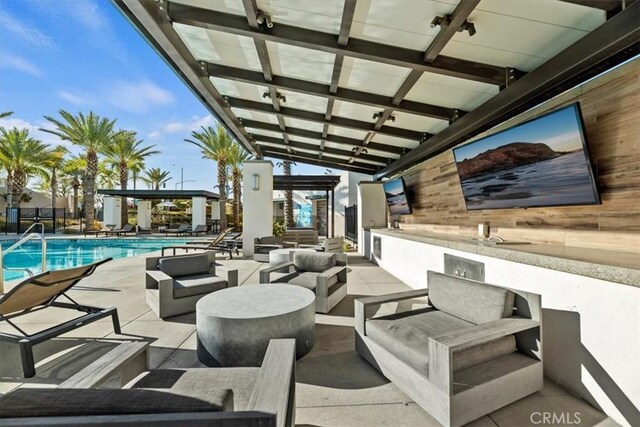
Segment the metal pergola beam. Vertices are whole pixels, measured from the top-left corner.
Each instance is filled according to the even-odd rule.
[[[339,45],[337,35],[277,23],[270,29],[252,29],[243,17],[236,15],[169,2],[168,12],[173,22],[254,38],[342,55],[392,65],[486,83],[500,85],[505,82],[506,68],[451,57],[439,56],[434,62],[428,63],[423,61],[424,52],[354,38],[350,38],[348,44],[344,46]]]
[[[287,77],[274,75],[272,81],[266,81],[260,72],[210,63],[206,63],[207,72],[209,76],[256,85],[288,90],[308,95],[383,108],[392,107],[396,110],[416,115],[449,121],[455,116],[457,110],[449,108],[411,101],[403,101],[397,106],[393,105],[391,97],[339,87],[335,93],[331,93],[328,85]]]
[[[607,17],[609,18],[619,12],[623,10],[623,7],[626,3],[626,7],[628,7],[637,0],[560,0],[565,2],[584,6],[603,10],[607,12]]]
[[[285,143],[283,139],[268,136],[259,134],[255,134],[253,135],[258,144],[262,142],[280,145],[284,150],[288,147],[312,151],[322,152],[331,155],[331,154],[345,156],[352,156],[352,151],[334,148],[330,147],[326,147],[323,149],[318,145],[289,140],[288,144]],[[361,154],[358,159],[366,160],[377,163],[381,166],[385,166],[387,163],[388,157],[383,157],[366,154]]]
[[[610,68],[640,53],[640,27],[637,20],[640,15],[640,2],[636,2],[540,66],[517,81],[471,112],[464,116],[418,147],[376,174],[377,179],[402,171],[417,163],[453,147],[467,139],[551,98],[565,90],[569,89]]]
[[[247,110],[255,111],[274,115],[279,114],[285,117],[304,120],[329,126],[333,126],[367,132],[373,130],[373,124],[368,122],[351,119],[332,115],[328,121],[325,117],[325,114],[313,112],[281,106],[280,111],[276,112],[270,104],[237,98],[224,97],[230,107]],[[409,140],[417,141],[434,135],[406,129],[388,126],[383,126],[375,131],[376,133]]]
[[[284,150],[263,146],[265,155],[282,159],[297,160],[308,164],[330,168],[339,169],[372,175],[379,169],[373,165],[367,165],[363,167],[351,164],[346,160],[338,158],[334,158],[330,156],[325,156],[331,160],[327,161],[319,160],[316,155],[298,152],[290,153]]]
[[[442,22],[438,33],[424,53],[423,61],[432,62],[437,58],[442,50],[468,18],[480,1],[481,0],[466,0],[459,2],[451,15],[451,19],[449,23]]]
[[[143,34],[145,38],[156,51],[172,68],[197,97],[228,131],[237,137],[240,142],[250,153],[259,158],[261,154],[259,149],[250,139],[229,107],[226,107],[222,97],[174,29],[164,13],[158,7],[155,2],[141,2],[137,0],[112,0],[125,17]]]
[[[349,145],[353,147],[359,147],[361,143],[359,139],[329,134],[323,137],[322,133],[298,128],[287,127],[286,132],[291,136],[295,136],[322,141],[322,140],[333,143]],[[397,155],[401,155],[410,149],[384,144],[372,142],[368,144],[368,148],[387,153]],[[274,132],[279,132],[279,128],[277,125],[248,119],[243,119],[242,121],[245,128],[252,128],[266,130]],[[251,138],[256,138],[257,134],[249,133]]]

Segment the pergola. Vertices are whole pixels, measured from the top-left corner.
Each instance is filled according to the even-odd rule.
[[[112,0],[208,108],[256,158],[268,156],[384,177],[397,174],[638,54],[640,2],[633,0],[571,0],[538,2],[444,1],[356,1],[270,2],[259,0],[215,1],[183,0]]]
[[[106,189],[99,189],[97,193],[105,196],[104,207],[104,222],[121,226],[120,221],[121,198],[132,198],[144,201],[157,200],[192,200],[192,223],[194,226],[199,224],[206,225],[206,203],[211,202],[217,203],[219,200],[219,194],[204,190],[156,190],[142,189],[138,190]],[[138,225],[143,228],[151,228],[151,208],[150,203],[139,203],[137,207],[138,211]],[[218,212],[218,209],[212,208],[212,220]]]
[[[335,205],[334,192],[335,188],[340,182],[340,176],[334,175],[273,175],[273,190],[288,191],[324,191],[326,199],[329,200],[329,192],[331,196],[331,212],[333,217],[335,210]],[[331,237],[335,236],[335,219],[329,220],[329,212],[327,209],[327,224],[331,223]]]

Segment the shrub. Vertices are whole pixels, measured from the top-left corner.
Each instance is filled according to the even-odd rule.
[[[281,236],[285,233],[286,229],[283,222],[281,222],[277,220],[273,221],[273,235],[277,237]]]

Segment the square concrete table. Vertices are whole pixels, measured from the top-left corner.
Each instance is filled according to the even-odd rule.
[[[300,358],[310,351],[315,341],[315,295],[312,291],[299,286],[284,284],[260,284],[228,288],[214,292],[200,299],[196,307],[197,354],[200,361],[207,366],[260,366],[270,340],[281,338],[294,338],[296,342],[296,357]]]

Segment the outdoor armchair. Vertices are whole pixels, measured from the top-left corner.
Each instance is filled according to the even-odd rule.
[[[357,352],[444,426],[461,426],[541,389],[543,384],[543,373],[541,332],[541,303],[539,295],[485,284],[458,277],[428,271],[428,288],[387,295],[359,298],[354,301]],[[422,298],[422,303],[428,302],[428,306],[378,317],[370,316],[380,304],[404,301],[407,306],[417,298]]]
[[[238,270],[215,269],[215,251],[205,251],[204,253],[183,255],[168,257],[147,257],[146,262],[146,297],[147,305],[161,318],[165,318],[195,311],[195,307],[198,300],[206,295],[219,290],[238,285]]]
[[[0,332],[0,340],[18,344],[20,348],[24,377],[31,377],[35,375],[35,369],[33,351],[33,346],[72,330],[111,315],[115,333],[120,334],[120,327],[116,308],[98,308],[78,303],[67,295],[68,291],[81,280],[91,275],[98,266],[112,260],[108,258],[98,262],[84,266],[52,271],[47,271],[24,280],[0,298],[0,321],[5,322],[16,330],[19,334],[13,334],[6,332]],[[10,320],[48,307],[54,307],[68,309],[85,313],[81,316],[39,332],[28,334]],[[63,296],[68,302],[57,301]]]
[[[260,271],[260,283],[286,283],[301,286],[313,291],[316,296],[316,312],[327,313],[342,300],[347,296],[347,261],[346,254],[338,254],[320,253],[309,251],[301,251],[293,253],[293,261],[276,265]],[[285,273],[271,282],[271,274],[275,272]]]
[[[297,246],[300,248],[306,248],[313,249],[320,252],[340,253],[344,253],[344,239],[341,235],[340,237],[326,238],[320,243],[315,245],[309,245],[303,244]]]
[[[0,425],[36,425],[61,426],[82,424],[86,426],[125,425],[181,426],[190,425],[291,427],[295,421],[295,339],[277,339],[270,342],[260,367],[224,368],[148,369],[147,342],[122,343],[56,388],[20,388],[0,397]],[[121,381],[133,378],[121,389],[96,388],[119,372]]]
[[[254,238],[254,260],[261,262],[269,262],[269,252],[276,249],[288,248],[297,247],[297,244],[288,242],[283,242],[278,240],[277,236],[264,236],[266,237]]]

